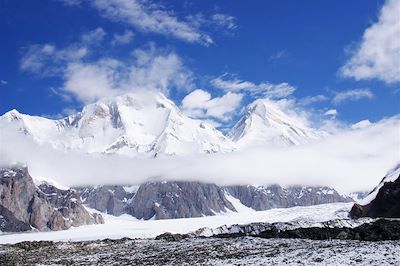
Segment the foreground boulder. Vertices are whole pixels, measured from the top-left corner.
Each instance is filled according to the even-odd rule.
[[[381,182],[371,193],[371,195],[367,199],[367,203],[363,205],[359,204],[354,204],[350,212],[350,216],[353,218],[368,217],[379,217],[396,218],[400,218],[400,165],[394,169],[388,173],[388,174]],[[368,199],[370,201],[368,204]]]
[[[103,217],[99,214],[90,214],[83,206],[77,193],[73,190],[62,190],[48,184],[35,185],[26,167],[20,166],[5,168],[0,168],[0,230],[13,232],[24,231],[35,229],[42,231],[53,230],[63,230],[75,226],[98,223],[103,223]]]

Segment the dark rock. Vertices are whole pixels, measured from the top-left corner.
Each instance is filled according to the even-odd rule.
[[[139,219],[148,219],[152,218],[159,219],[185,218],[215,215],[215,213],[229,210],[236,211],[233,206],[225,197],[225,191],[221,188],[214,184],[209,184],[197,182],[150,182],[140,186],[135,196],[128,205],[128,213]]]
[[[292,228],[289,226],[285,228],[284,223],[277,223],[273,224],[263,223],[256,223],[245,225],[232,225],[232,226],[220,229],[221,233],[214,235],[214,237],[223,238],[230,238],[248,236],[252,236],[266,238],[294,238],[318,240],[336,239],[349,240],[374,241],[393,240],[400,240],[400,220],[394,220],[380,219],[370,223],[366,223],[356,227],[329,227],[327,223],[321,223],[321,227],[304,227]]]
[[[350,217],[354,218],[367,217],[372,217],[374,218],[379,217],[396,218],[400,218],[400,174],[394,182],[385,182],[385,178],[383,181],[383,186],[381,186],[375,198],[368,204],[363,206],[355,203],[350,212]]]
[[[82,200],[84,204],[99,211],[109,214],[117,216],[126,213],[127,203],[135,194],[135,193],[126,192],[123,186],[117,185],[111,186],[82,187],[74,188],[80,195]]]
[[[154,239],[159,240],[164,240],[169,242],[180,241],[182,240],[191,237],[187,234],[174,234],[167,232],[160,235],[159,235]]]
[[[7,232],[14,232],[27,231],[31,229],[31,228],[30,224],[29,224],[17,219],[12,212],[7,209],[1,205],[0,206],[0,231]]]
[[[1,220],[5,223],[1,230],[8,231],[24,231],[29,230],[33,227],[41,231],[52,230],[62,230],[70,228],[72,226],[77,226],[102,222],[102,218],[98,214],[94,216],[89,213],[83,206],[78,196],[74,190],[62,190],[48,184],[42,184],[36,187],[26,167],[18,166],[0,169],[0,212]]]

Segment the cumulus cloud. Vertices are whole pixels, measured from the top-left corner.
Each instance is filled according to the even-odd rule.
[[[286,97],[290,95],[295,91],[295,87],[291,86],[290,84],[286,83],[273,84],[268,82],[264,82],[257,84],[249,81],[245,81],[238,79],[234,77],[230,79],[227,74],[223,75],[218,77],[212,80],[211,79],[211,84],[215,87],[226,91],[237,92],[241,92],[248,93],[252,95],[258,95],[263,97],[274,98],[282,98]]]
[[[352,56],[340,70],[340,72],[343,76],[355,78],[356,80],[367,79],[379,79],[387,83],[400,82],[400,15],[400,0],[387,0],[385,4],[381,9],[378,21],[365,30],[362,40],[354,54]]]
[[[104,97],[110,97],[137,90],[156,90],[168,95],[171,90],[178,89],[188,91],[193,89],[191,71],[185,67],[181,59],[176,53],[158,48],[152,43],[140,49],[135,49],[128,57],[122,58],[105,57],[94,47],[103,41],[106,34],[101,27],[82,35],[79,42],[73,43],[63,48],[59,48],[52,44],[46,44],[42,45],[36,44],[29,47],[22,57],[20,65],[21,70],[31,72],[41,76],[53,76],[60,77],[63,81],[63,85],[59,88],[52,88],[51,91],[64,99],[68,99],[72,96],[84,103],[90,103]],[[118,43],[126,41],[126,33],[130,36],[129,31],[118,37]]]
[[[186,69],[178,55],[174,53],[169,53],[163,52],[151,46],[149,49],[136,49],[133,53],[132,59],[126,62],[110,58],[102,58],[93,62],[76,62],[68,64],[67,68],[64,74],[64,85],[61,90],[72,94],[79,100],[85,103],[89,103],[105,97],[110,97],[137,90],[158,90],[168,95],[169,91],[173,88],[182,89],[190,89],[192,85],[191,80],[192,73]]]
[[[209,45],[213,43],[212,38],[207,34],[188,22],[179,20],[172,11],[169,11],[159,4],[154,2],[138,0],[95,0],[90,3],[102,16],[113,21],[121,22],[134,27],[141,31],[161,34],[174,37],[189,42],[196,43],[200,43],[205,45]]]
[[[134,35],[133,31],[127,30],[121,34],[115,34],[113,35],[113,39],[111,42],[111,44],[115,46],[116,45],[124,45],[129,43],[132,42]]]
[[[347,101],[357,101],[363,99],[370,99],[374,98],[374,95],[370,89],[351,89],[353,90],[349,90],[338,92],[336,92],[332,100],[333,104],[340,104]]]
[[[210,182],[223,185],[232,184],[271,184],[278,183],[282,185],[302,184],[307,185],[325,185],[334,187],[344,192],[370,190],[378,183],[388,170],[398,163],[398,153],[400,146],[400,140],[398,136],[400,117],[394,117],[377,122],[370,126],[353,130],[348,130],[315,143],[308,145],[274,149],[263,147],[223,154],[196,155],[184,157],[161,157],[157,159],[131,158],[114,155],[90,155],[72,151],[66,152],[57,151],[46,145],[37,145],[24,134],[8,134],[9,130],[4,130],[0,142],[0,165],[6,165],[17,162],[27,163],[33,176],[37,178],[45,178],[54,180],[58,183],[71,186],[84,185],[113,184],[137,184],[152,180],[181,180]]]
[[[229,120],[230,118],[229,114],[236,110],[240,106],[243,95],[239,93],[235,93],[229,92],[222,96],[218,97],[212,98],[210,93],[206,91],[200,89],[196,89],[189,94],[185,96],[182,101],[182,105],[183,111],[187,114],[192,117],[199,118],[211,117],[216,118],[220,120]]]

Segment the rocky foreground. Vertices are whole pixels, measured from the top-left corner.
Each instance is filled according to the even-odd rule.
[[[351,227],[338,226],[338,221],[320,224],[313,227],[295,227],[289,223],[259,223],[216,228],[211,237],[204,237],[205,230],[201,230],[191,234],[175,234],[165,233],[153,239],[133,239],[125,238],[117,240],[103,240],[80,242],[52,242],[48,241],[32,242],[22,242],[11,245],[0,245],[0,265],[246,265],[280,265],[284,264],[297,265],[313,265],[317,264],[332,265],[400,265],[400,220],[379,219],[371,222]]]
[[[173,242],[162,240],[138,240],[128,239],[62,243],[46,242],[24,242],[12,245],[6,245],[0,246],[0,257],[1,265],[280,265],[284,264],[299,265],[400,265],[400,241],[382,241],[374,242],[347,240],[316,240],[294,239],[270,239],[251,237],[240,237],[236,238],[194,238]]]

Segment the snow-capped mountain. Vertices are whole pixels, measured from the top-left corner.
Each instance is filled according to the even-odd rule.
[[[116,153],[130,155],[143,155],[152,157],[164,154],[176,154],[180,155],[198,153],[228,152],[234,150],[234,144],[220,132],[207,123],[199,120],[192,119],[184,115],[173,102],[167,99],[163,94],[154,92],[137,92],[112,98],[104,99],[96,103],[88,105],[80,112],[59,120],[55,120],[34,116],[24,115],[15,110],[9,112],[0,117],[0,130],[18,130],[31,137],[39,143],[48,143],[56,148],[64,150],[76,149],[91,153]]]
[[[258,99],[249,105],[246,109],[245,115],[242,117],[230,131],[227,136],[237,143],[239,147],[244,147],[261,145],[276,146],[280,147],[285,146],[297,145],[309,143],[327,135],[327,133],[310,128],[297,119],[289,116],[282,111],[277,104],[267,99]]]

